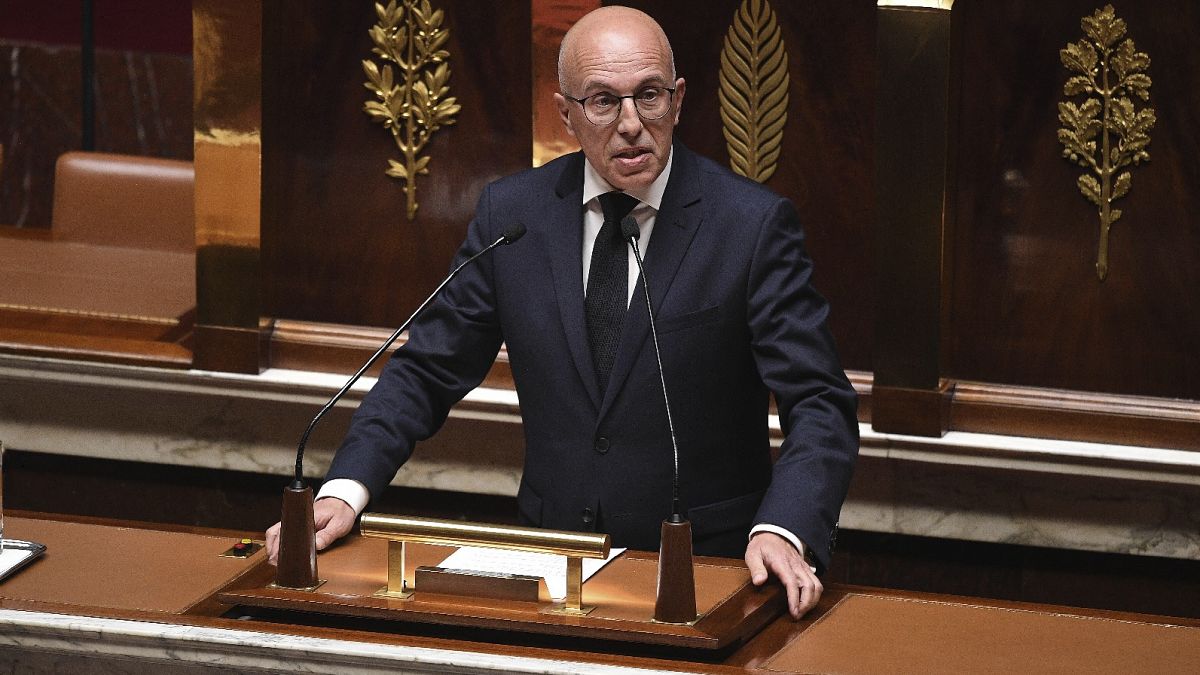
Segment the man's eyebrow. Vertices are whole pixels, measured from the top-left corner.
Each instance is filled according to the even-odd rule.
[[[604,92],[615,93],[615,88],[608,83],[596,81],[585,81],[582,91],[588,95]],[[656,86],[663,87],[667,86],[667,82],[665,78],[659,75],[653,75],[647,77],[638,83],[633,89],[633,94],[645,88],[651,86]]]

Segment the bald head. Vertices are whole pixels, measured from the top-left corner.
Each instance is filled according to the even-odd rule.
[[[581,85],[578,81],[580,66],[586,66],[592,55],[616,44],[624,43],[625,48],[652,53],[664,60],[673,81],[675,74],[673,52],[665,33],[653,18],[641,11],[623,6],[604,6],[590,12],[574,24],[566,33],[561,43],[558,59],[558,75],[560,91],[575,96],[581,95],[572,89]]]
[[[670,45],[661,27],[645,13],[627,7],[609,6],[592,11],[577,22],[565,35],[560,49],[559,68],[560,91],[553,96],[567,132],[576,139],[589,165],[613,188],[624,191],[647,189],[664,170],[670,158],[674,128],[679,122],[686,84],[682,78],[676,78]],[[588,105],[600,105],[602,115],[589,117],[586,111]],[[648,118],[641,105],[656,105]]]

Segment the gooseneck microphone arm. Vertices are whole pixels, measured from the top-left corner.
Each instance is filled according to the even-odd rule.
[[[650,324],[652,338],[664,400],[674,459],[672,490],[672,517],[680,517],[679,480],[679,455],[677,439],[672,416],[662,363],[648,281],[638,243],[641,231],[632,216],[626,216],[621,223],[622,236],[630,243],[643,283],[643,288]]]
[[[460,264],[445,278],[413,313],[383,344],[325,405],[316,415],[308,426],[300,440],[297,451],[294,483],[303,483],[303,457],[305,448],[310,435],[318,422],[362,376],[375,362],[381,355],[385,353],[398,338],[440,293],[445,286],[462,270],[479,258],[498,246],[511,244],[521,238],[527,229],[519,223],[509,227],[492,243]]]

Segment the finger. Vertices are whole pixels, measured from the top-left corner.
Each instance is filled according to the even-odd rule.
[[[323,550],[329,546],[337,537],[327,529],[321,529],[316,532],[315,537],[316,550]]]
[[[280,526],[279,522],[266,531],[265,536],[265,545],[267,550],[268,560],[271,565],[277,565],[278,559],[278,537]]]
[[[797,575],[793,566],[787,556],[782,556],[778,558],[764,558],[769,570],[783,587],[786,593],[789,614],[795,616],[799,610],[801,600],[800,579]]]
[[[779,575],[781,583],[785,586],[787,593],[789,613],[793,618],[797,618],[801,615],[802,591],[800,581],[794,574],[788,573]]]
[[[747,550],[745,559],[751,578],[753,584],[759,586],[766,582],[769,576],[761,554],[758,549],[753,547]]]
[[[799,619],[816,606],[823,592],[823,586],[818,578],[810,574],[806,574],[800,585],[800,602],[796,612],[792,614],[794,618]]]
[[[337,513],[331,507],[318,502],[314,510],[314,523],[316,530],[320,531],[325,528],[334,520]]]
[[[328,511],[323,519],[325,522],[319,526],[315,538],[317,550],[324,549],[349,532],[352,528],[355,520],[353,512],[347,508],[345,511],[334,509]]]

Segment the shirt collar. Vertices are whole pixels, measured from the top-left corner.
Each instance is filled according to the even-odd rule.
[[[647,188],[640,190],[631,190],[627,193],[636,198],[642,203],[650,206],[656,211],[659,211],[672,168],[674,153],[671,152],[664,170]],[[615,190],[611,185],[604,180],[585,157],[583,192],[582,203],[587,204],[602,194]]]

